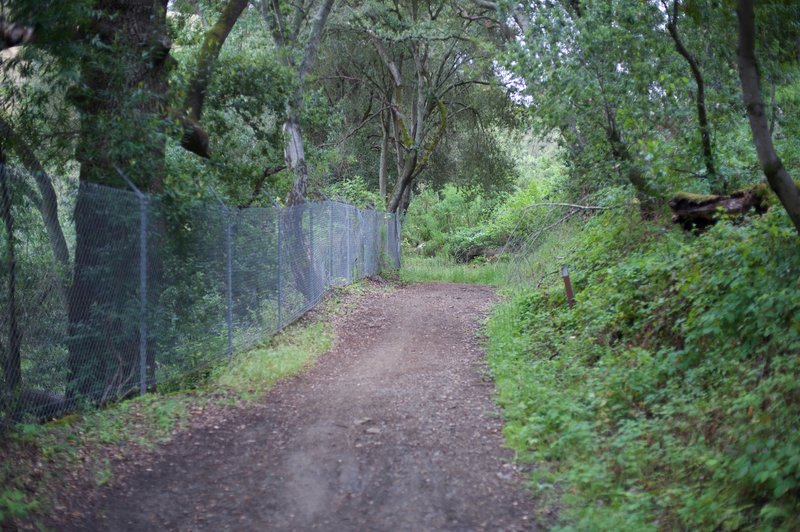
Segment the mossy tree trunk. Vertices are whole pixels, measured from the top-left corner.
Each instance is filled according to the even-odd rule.
[[[191,119],[200,122],[207,89],[222,47],[235,24],[249,3],[249,0],[229,0],[225,5],[219,17],[215,23],[205,34],[202,45],[197,56],[197,66],[189,85],[184,104],[185,110]]]

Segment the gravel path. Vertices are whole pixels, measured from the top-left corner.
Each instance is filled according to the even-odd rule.
[[[490,287],[433,283],[413,285],[366,296],[357,309],[336,324],[336,344],[312,369],[275,387],[259,405],[214,428],[190,433],[173,441],[149,468],[126,478],[124,485],[108,490],[93,505],[91,518],[66,526],[67,530],[320,530],[332,531],[533,530],[533,501],[522,486],[522,475],[511,464],[510,452],[502,447],[501,422],[492,400],[493,385],[486,375],[476,330],[496,296]]]

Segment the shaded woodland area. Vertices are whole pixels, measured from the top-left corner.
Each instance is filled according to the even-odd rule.
[[[49,316],[46,306],[26,324],[16,319],[18,300],[38,295],[22,271],[55,271],[47,297],[68,310],[69,354],[84,351],[81,331],[107,323],[94,309],[115,304],[89,274],[123,238],[121,225],[107,224],[89,201],[94,185],[151,193],[170,214],[154,234],[186,250],[189,232],[173,231],[199,206],[220,201],[234,208],[302,205],[313,200],[342,201],[403,216],[403,249],[408,258],[502,268],[517,293],[496,315],[490,330],[490,358],[507,418],[507,440],[523,458],[545,465],[535,474],[544,497],[564,498],[566,524],[656,528],[796,528],[800,509],[800,394],[796,354],[800,348],[800,190],[800,8],[795,2],[739,0],[559,0],[522,3],[486,0],[158,0],[1,0],[0,5],[0,139],[2,235],[2,398],[7,404],[24,391],[21,344],[26,327]],[[558,267],[570,263],[577,306],[563,309]],[[309,250],[301,209],[277,222]],[[104,401],[74,378],[63,400],[74,404]],[[292,268],[294,278],[317,275],[302,256]],[[111,351],[137,348],[123,337]],[[201,275],[187,276],[186,286],[202,285]]]

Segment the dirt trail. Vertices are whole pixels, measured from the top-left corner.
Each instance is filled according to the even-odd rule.
[[[337,324],[337,339],[332,351],[323,356],[314,368],[275,387],[258,407],[214,428],[178,437],[147,470],[128,477],[122,486],[110,490],[94,504],[92,518],[66,526],[67,530],[323,530],[331,531],[532,530],[533,502],[522,486],[521,476],[510,463],[509,452],[502,448],[501,423],[492,401],[492,384],[486,376],[476,329],[495,297],[492,288],[449,284],[419,284],[365,297],[360,307]]]

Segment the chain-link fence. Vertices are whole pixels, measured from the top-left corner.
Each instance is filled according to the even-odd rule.
[[[0,354],[2,365],[0,424],[53,417],[83,406],[92,406],[146,391],[207,368],[210,364],[275,333],[318,303],[326,289],[379,273],[383,267],[400,267],[399,222],[396,216],[330,201],[283,208],[233,208],[220,203],[188,207],[134,191],[85,184],[60,190],[57,216],[30,177],[0,166],[2,233],[0,307]]]

